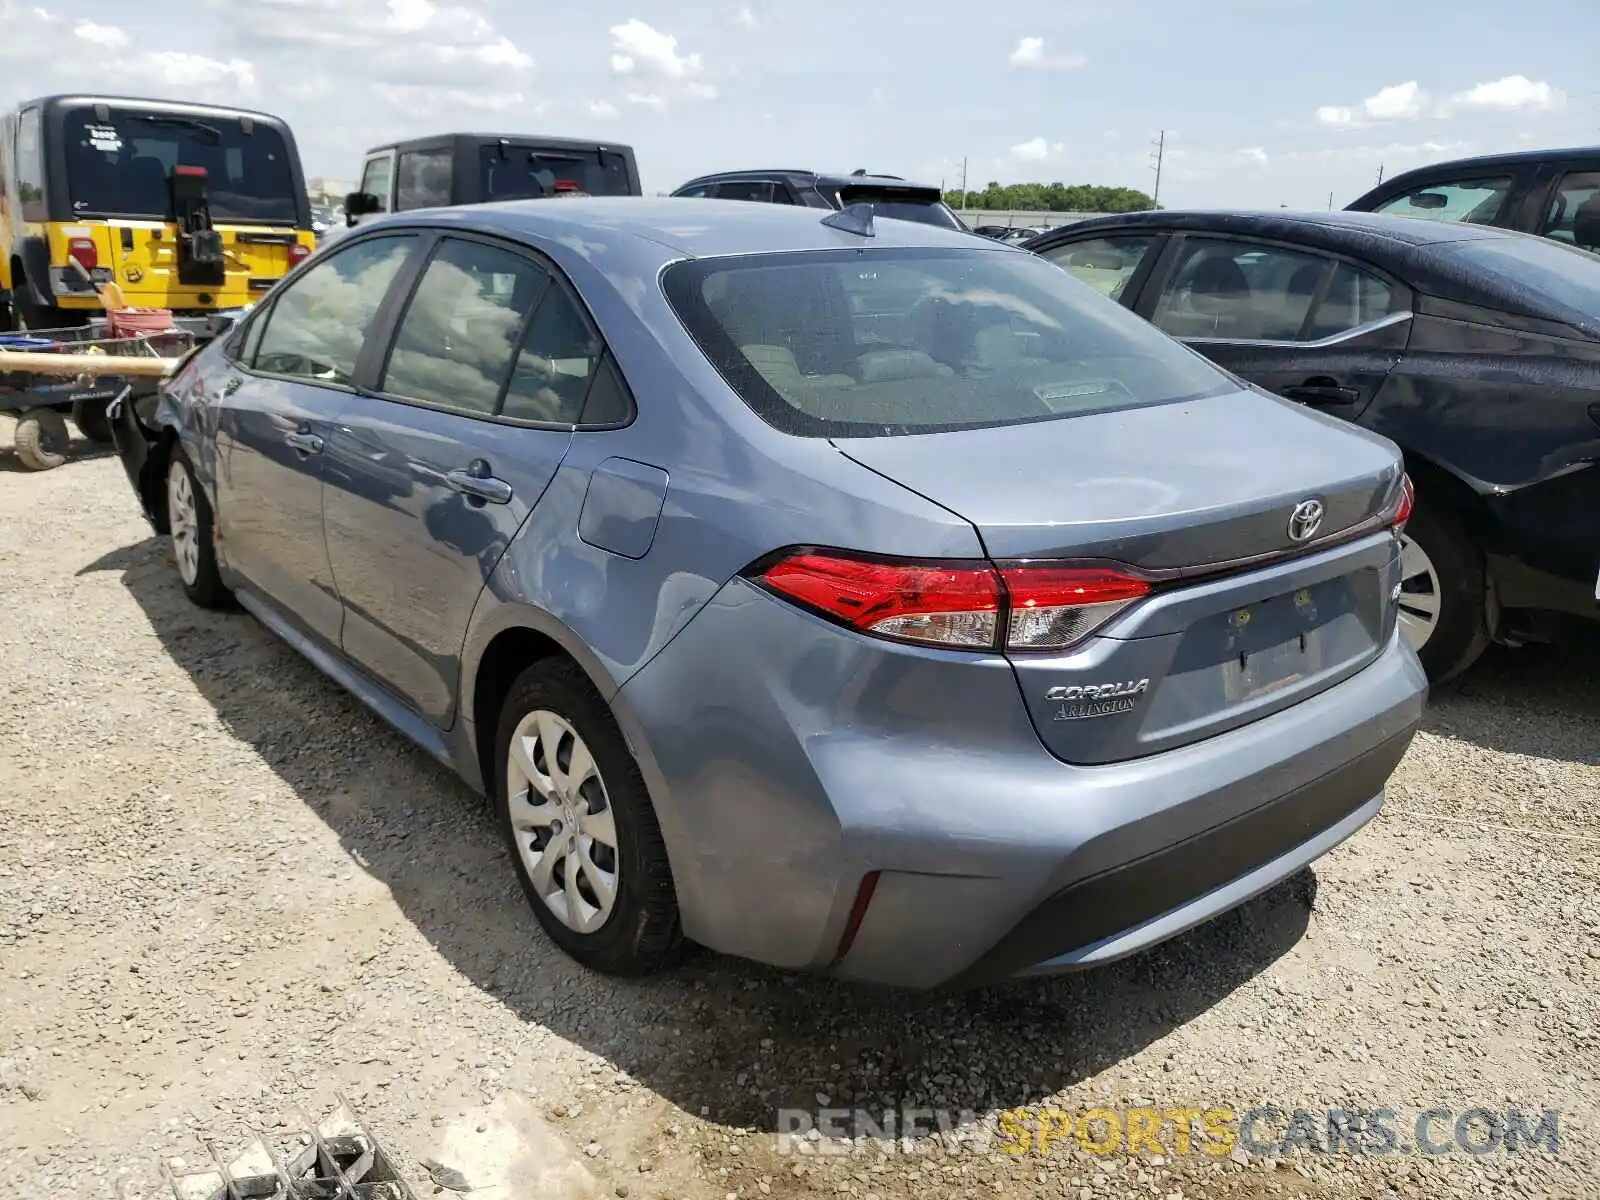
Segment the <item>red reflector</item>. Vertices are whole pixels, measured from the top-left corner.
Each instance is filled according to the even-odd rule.
[[[290,266],[293,266],[308,258],[311,252],[305,245],[298,243],[294,243],[289,247],[288,256]]]
[[[94,241],[88,238],[73,238],[68,241],[68,256],[86,270],[93,271],[98,265],[98,253]]]
[[[1413,513],[1415,492],[1413,484],[1408,474],[1402,477],[1401,494],[1391,523],[1395,533],[1401,533]]]
[[[173,175],[180,177],[197,178],[204,179],[208,175],[205,168],[196,166],[176,165],[173,169]]]
[[[849,951],[859,931],[874,893],[879,877],[879,871],[871,871],[862,878],[844,930],[832,961],[833,965],[841,962]]]
[[[781,560],[760,576],[771,589],[858,629],[900,639],[973,648],[994,648],[1001,598],[998,576],[986,565],[892,563],[832,555],[819,552],[802,552]]]
[[[555,191],[576,191],[580,190],[579,184],[573,181],[563,180],[557,180],[554,185]]]

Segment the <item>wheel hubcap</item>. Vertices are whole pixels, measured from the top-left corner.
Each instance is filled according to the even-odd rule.
[[[1434,633],[1439,623],[1442,607],[1442,597],[1437,570],[1425,551],[1412,538],[1401,536],[1401,591],[1398,599],[1401,636],[1414,651],[1419,651]]]
[[[619,880],[619,858],[614,818],[607,791],[589,748],[566,719],[547,710],[535,710],[523,718],[511,736],[506,773],[509,813],[519,856],[540,899],[563,924],[578,933],[591,933],[603,926],[614,908]]]
[[[197,580],[199,568],[199,532],[195,501],[188,473],[180,462],[174,462],[169,469],[167,484],[168,516],[173,548],[180,576],[186,584],[193,585]]]

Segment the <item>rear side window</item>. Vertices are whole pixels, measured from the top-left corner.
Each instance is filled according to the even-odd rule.
[[[1157,326],[1175,337],[1265,341],[1289,341],[1299,338],[1325,271],[1332,262],[1320,256],[1273,247],[1221,240],[1189,239],[1185,244],[1179,261],[1158,302],[1153,318]]]
[[[598,365],[603,347],[569,297],[558,287],[551,287],[530,321],[506,396],[503,415],[522,420],[568,424],[578,422],[583,413],[586,397]]]
[[[1374,211],[1448,222],[1493,224],[1503,210],[1512,186],[1511,177],[1491,177],[1479,179],[1449,181],[1420,186],[1378,205]]]
[[[303,379],[309,382],[349,385],[367,333],[388,290],[416,243],[414,234],[373,237],[332,251],[281,290],[276,297],[250,363],[255,370]]]
[[[1157,240],[1149,235],[1092,238],[1043,251],[1043,257],[1065,270],[1076,279],[1111,299],[1120,299],[1127,285]],[[990,236],[1004,237],[1011,232],[1002,228]]]
[[[47,219],[44,189],[44,167],[41,144],[41,127],[40,112],[36,107],[24,111],[18,119],[16,137],[17,185],[24,221],[41,222]]]
[[[1561,179],[1540,232],[1549,238],[1592,251],[1600,251],[1600,172],[1571,173]]]
[[[1325,295],[1313,314],[1305,336],[1313,340],[1333,337],[1389,316],[1403,307],[1399,297],[1388,283],[1347,263],[1341,262],[1336,266]]]
[[[396,187],[396,209],[402,211],[449,205],[451,200],[451,152],[447,149],[404,152],[398,156]]]
[[[445,239],[427,267],[398,326],[381,385],[383,392],[420,401],[433,406],[483,416],[493,414],[515,357],[525,315],[536,306],[550,284],[548,274],[528,260],[500,248],[458,239]]]
[[[621,153],[596,149],[592,152],[547,151],[494,144],[481,147],[479,163],[481,195],[485,202],[572,196],[620,196],[634,194],[627,167],[627,158]]]
[[[976,247],[969,249],[870,249],[701,259],[676,263],[663,276],[668,299],[703,352],[745,402],[771,425],[804,436],[881,436],[1032,422],[1224,393],[1233,386],[1221,372],[1115,303],[1074,284],[1059,269],[1032,255]]]

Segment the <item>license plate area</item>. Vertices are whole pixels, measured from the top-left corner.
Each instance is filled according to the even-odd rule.
[[[1350,611],[1340,590],[1323,583],[1229,611],[1224,618],[1226,656],[1220,662],[1224,700],[1230,704],[1243,703],[1290,687],[1321,672],[1327,667],[1324,628],[1332,614]]]

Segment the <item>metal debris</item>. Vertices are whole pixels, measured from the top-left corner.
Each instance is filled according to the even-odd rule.
[[[175,1200],[418,1200],[376,1140],[356,1123],[347,1104],[341,1102],[339,1110],[321,1123],[304,1120],[304,1132],[287,1134],[287,1140],[257,1132],[244,1152],[226,1161],[212,1142],[205,1143],[215,1169],[175,1175],[164,1160],[161,1168]]]

